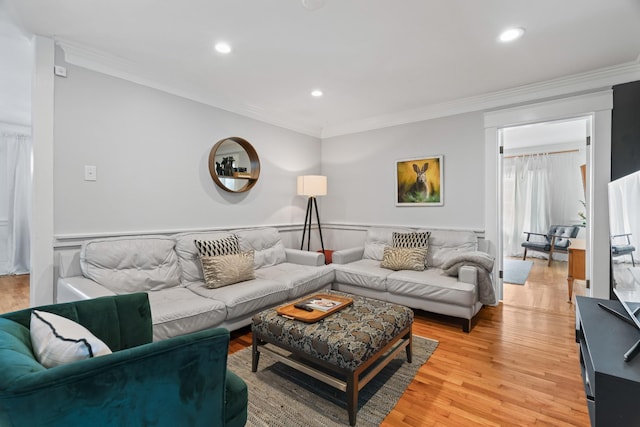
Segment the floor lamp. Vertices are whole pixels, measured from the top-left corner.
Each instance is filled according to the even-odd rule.
[[[322,253],[325,254],[322,234],[316,199],[317,196],[325,196],[327,193],[327,176],[309,175],[297,177],[297,194],[299,195],[308,196],[308,200],[302,239],[300,250],[302,250],[304,245],[305,235],[307,235],[307,250],[310,250],[311,227],[312,219],[312,210],[315,208],[316,217],[322,249]]]

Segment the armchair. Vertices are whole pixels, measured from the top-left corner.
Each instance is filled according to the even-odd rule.
[[[147,293],[136,293],[37,307],[38,310],[49,312],[68,318],[80,324],[109,346],[113,353],[47,369],[38,363],[33,353],[29,329],[32,308],[0,315],[0,426],[80,426],[89,425],[112,426],[244,426],[247,414],[247,389],[245,383],[226,368],[229,334],[226,329],[210,329],[152,343],[151,315]]]
[[[546,234],[542,234],[533,232],[524,232],[527,236],[526,241],[520,245],[525,248],[523,260],[526,260],[528,250],[543,252],[548,254],[548,265],[551,265],[553,253],[567,253],[570,242],[569,238],[576,238],[579,232],[579,226],[574,226],[552,225]],[[530,240],[531,236],[536,236],[541,238],[535,241]]]
[[[612,257],[615,257],[630,254],[633,267],[635,267],[635,263],[633,253],[637,249],[631,243],[630,239],[631,233],[622,234],[616,235],[611,236],[611,251]],[[614,240],[618,239],[619,242],[622,237],[626,238],[626,242],[619,244],[614,244]]]

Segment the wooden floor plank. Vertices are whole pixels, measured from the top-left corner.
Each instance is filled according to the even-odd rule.
[[[548,268],[545,260],[534,259],[534,266],[525,285],[504,285],[504,300],[497,307],[483,307],[470,333],[462,332],[459,322],[443,316],[417,311],[413,331],[417,335],[438,340],[439,346],[426,364],[422,366],[396,406],[381,425],[386,427],[445,426],[590,426],[580,371],[575,333],[574,304],[567,302],[566,263],[554,261]],[[13,276],[0,279],[0,312],[11,311],[29,306],[28,276]],[[230,353],[251,346],[251,332],[247,327],[231,333]],[[586,294],[585,281],[576,281],[574,295]]]

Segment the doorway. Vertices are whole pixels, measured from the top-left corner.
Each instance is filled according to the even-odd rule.
[[[502,280],[499,275],[502,270],[502,257],[497,254],[502,254],[502,189],[500,151],[502,145],[501,130],[507,127],[587,116],[591,117],[591,139],[587,155],[586,192],[587,215],[586,240],[586,278],[590,284],[587,295],[598,298],[609,298],[610,244],[608,221],[607,184],[611,178],[611,113],[613,106],[613,92],[609,89],[513,107],[484,113],[485,139],[485,196],[488,201],[485,205],[485,237],[490,253],[496,257],[496,265],[494,281],[499,299],[502,299]]]
[[[501,155],[502,219],[501,238],[502,242],[503,288],[503,303],[523,307],[571,313],[573,309],[568,299],[567,277],[568,254],[560,247],[549,262],[549,252],[528,250],[524,259],[525,249],[521,244],[527,240],[547,247],[550,239],[546,237],[552,225],[572,226],[576,239],[569,242],[583,246],[586,238],[587,212],[586,179],[588,140],[591,128],[591,117],[585,117],[558,120],[501,128],[500,135],[503,150]],[[584,295],[586,282],[577,279],[573,284],[574,295]],[[559,240],[561,247],[568,240]]]

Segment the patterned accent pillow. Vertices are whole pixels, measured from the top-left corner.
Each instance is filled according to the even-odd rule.
[[[426,268],[428,265],[426,254],[428,251],[430,232],[417,232],[405,233],[393,232],[392,237],[392,246],[396,248],[425,248],[426,251],[425,254],[424,264]]]
[[[427,252],[427,248],[401,248],[385,247],[381,267],[393,270],[408,270],[423,271],[425,268],[425,260]]]
[[[428,240],[431,232],[417,232],[405,233],[393,232],[392,237],[393,247],[409,248],[413,248],[420,247],[428,248]]]
[[[200,256],[216,256],[232,254],[236,254],[240,252],[238,239],[236,235],[210,241],[204,240],[193,240]]]
[[[201,260],[206,286],[209,288],[218,288],[248,280],[255,279],[254,268],[254,250],[250,251],[218,256],[201,256]]]
[[[48,312],[33,310],[31,314],[30,331],[32,346],[35,355],[40,364],[47,368],[51,368],[69,363],[112,353],[106,344],[81,325],[67,318]]]

